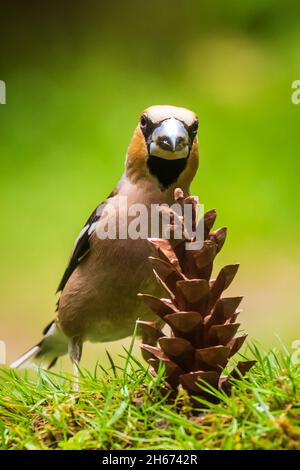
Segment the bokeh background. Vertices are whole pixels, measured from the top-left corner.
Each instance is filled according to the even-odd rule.
[[[299,293],[299,237],[300,107],[291,104],[291,83],[300,77],[300,3],[295,1],[254,0],[247,2],[232,0],[194,1],[164,0],[113,2],[91,1],[30,1],[24,2],[11,0],[0,3],[0,78],[7,84],[7,105],[0,105],[0,148],[1,162],[0,185],[1,222],[0,243],[0,339],[6,341],[8,360],[12,360],[40,338],[41,329],[54,315],[55,291],[69,256],[74,240],[90,212],[112,189],[122,173],[126,148],[141,111],[150,104],[172,104],[189,107],[198,113],[200,120],[199,134],[201,158],[200,168],[192,189],[207,209],[215,207],[218,211],[218,225],[228,225],[229,235],[217,265],[240,261],[241,269],[231,290],[232,294],[244,294],[242,324],[251,339],[257,340],[266,348],[278,345],[277,334],[290,347],[293,340],[300,338]],[[105,347],[117,355],[128,340],[119,343],[93,346],[85,348],[84,365],[94,364],[96,358],[103,360]]]

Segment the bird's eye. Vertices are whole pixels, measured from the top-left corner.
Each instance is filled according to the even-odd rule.
[[[146,116],[144,115],[142,115],[140,121],[141,126],[144,127],[146,126],[148,121]]]
[[[193,133],[196,133],[198,129],[198,120],[196,120],[191,126],[190,128]]]

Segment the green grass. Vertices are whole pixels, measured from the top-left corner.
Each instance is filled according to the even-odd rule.
[[[82,371],[80,382],[80,392],[72,392],[72,376],[40,369],[34,379],[5,368],[0,369],[0,440],[2,449],[185,449],[300,449],[300,367],[294,364],[287,351],[263,353],[256,347],[252,347],[252,354],[256,355],[257,363],[244,379],[235,381],[231,397],[217,393],[220,400],[217,405],[201,401],[194,407],[183,390],[175,398],[170,397],[163,385],[162,373],[155,379],[151,378],[145,366],[132,356],[129,350],[123,358],[123,366],[119,367],[111,360],[111,370],[106,370],[98,363],[93,372]]]

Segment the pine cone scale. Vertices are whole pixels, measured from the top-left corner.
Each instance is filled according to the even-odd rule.
[[[211,345],[227,345],[232,338],[233,338],[237,331],[240,325],[241,324],[235,323],[230,323],[232,324],[214,325],[209,329],[208,338],[207,342]]]
[[[197,370],[210,370],[216,368],[217,370],[222,369],[226,366],[231,351],[230,347],[217,345],[218,346],[214,346],[197,350],[196,349],[195,356],[195,364]],[[203,369],[204,366],[207,369]]]

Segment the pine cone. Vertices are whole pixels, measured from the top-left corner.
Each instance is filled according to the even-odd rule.
[[[239,351],[247,335],[236,335],[240,324],[236,321],[241,310],[237,310],[243,297],[233,297],[221,298],[223,291],[229,287],[237,272],[239,264],[228,265],[222,268],[216,279],[210,279],[216,254],[221,250],[226,238],[226,227],[210,232],[216,218],[216,210],[211,210],[204,215],[204,242],[202,248],[194,250],[186,250],[186,242],[195,241],[188,238],[184,217],[176,217],[173,212],[169,239],[149,239],[156,255],[155,257],[149,257],[157,280],[168,294],[168,298],[158,298],[151,295],[141,294],[145,302],[158,317],[170,326],[171,334],[166,336],[161,330],[158,322],[138,321],[143,339],[142,350],[150,365],[150,372],[155,375],[161,362],[165,364],[166,382],[175,390],[180,384],[190,394],[204,397],[209,400],[212,397],[199,388],[199,381],[203,380],[216,389],[221,389],[229,393],[231,388],[230,378],[245,374],[256,361],[239,362],[234,370],[227,376],[221,375],[230,358]],[[192,228],[196,228],[197,199],[193,197],[183,198],[182,190],[178,189],[175,192],[175,201],[181,204],[192,204]],[[175,239],[174,233],[177,225],[181,223],[182,239]]]

